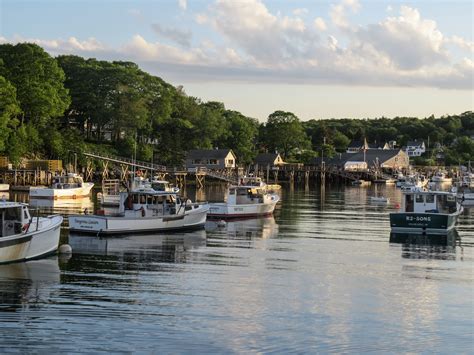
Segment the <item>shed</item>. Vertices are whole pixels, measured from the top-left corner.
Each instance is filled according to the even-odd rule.
[[[257,164],[262,167],[270,166],[271,167],[284,165],[285,164],[279,153],[259,153],[255,159],[255,164]]]

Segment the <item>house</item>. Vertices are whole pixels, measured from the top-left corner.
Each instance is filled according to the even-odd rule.
[[[210,169],[230,169],[236,167],[236,157],[231,149],[213,149],[209,150],[191,150],[187,153],[186,157],[185,164],[186,169],[193,168],[199,168],[204,167]]]
[[[420,141],[414,140],[416,141],[409,141],[407,142],[405,150],[409,157],[421,156],[424,152],[425,154],[426,149],[424,141]]]
[[[268,166],[272,168],[275,167],[281,166],[285,164],[283,160],[280,155],[281,154],[275,153],[261,153],[256,156],[256,157],[254,161],[257,166],[257,164],[261,167],[266,167]]]
[[[380,168],[386,170],[398,170],[407,169],[409,165],[409,157],[403,150],[397,149],[371,149],[355,153],[343,153],[325,161],[326,166],[331,166],[340,170],[357,171],[365,171],[369,169],[376,169]],[[321,158],[316,158],[315,162],[317,165],[321,164],[317,160]]]

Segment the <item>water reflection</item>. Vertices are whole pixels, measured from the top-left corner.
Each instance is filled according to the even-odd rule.
[[[0,265],[0,311],[7,312],[15,311],[19,309],[25,310],[35,308],[41,304],[47,303],[50,296],[52,286],[60,283],[60,270],[57,257],[53,257],[45,259],[13,264]]]
[[[211,232],[215,232],[221,237],[243,240],[262,239],[267,239],[275,237],[278,233],[278,225],[275,221],[274,216],[269,216],[271,217],[246,219],[241,220],[227,221],[224,226],[220,226],[221,221],[206,221],[205,229]]]
[[[161,234],[126,235],[118,237],[100,237],[70,233],[69,236],[69,243],[73,250],[74,254],[87,254],[92,255],[115,256],[123,260],[129,260],[133,259],[134,262],[170,262],[181,263],[186,262],[187,251],[206,245],[206,234],[205,230],[199,230],[187,233]]]
[[[453,229],[446,234],[438,235],[430,235],[403,233],[390,233],[390,243],[402,243],[402,257],[410,259],[428,259],[451,260],[456,260],[456,247],[461,245],[461,238],[455,228]]]

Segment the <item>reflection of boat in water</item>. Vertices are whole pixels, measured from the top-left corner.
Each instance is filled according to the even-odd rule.
[[[455,246],[460,237],[456,229],[452,229],[444,234],[419,234],[399,232],[390,232],[390,243],[414,244],[415,245],[448,245]]]
[[[142,259],[157,261],[178,261],[183,259],[183,253],[188,250],[206,245],[206,231],[202,229],[184,233],[173,233],[172,235],[162,234],[142,234],[124,235],[120,237],[116,237],[98,238],[94,236],[73,233],[72,231],[69,235],[69,243],[76,254],[110,255],[133,256]]]
[[[426,235],[406,233],[390,233],[390,243],[397,243],[402,245],[402,258],[413,259],[428,259],[451,260],[456,260],[456,247],[460,245],[461,239],[455,228],[443,235],[436,234],[434,235]]]
[[[46,304],[49,302],[51,287],[46,287],[47,284],[55,285],[60,283],[60,270],[57,256],[39,260],[33,260],[26,262],[0,265],[0,311],[14,311],[23,305]]]
[[[236,220],[226,222],[225,228],[219,226],[219,222],[210,220],[206,221],[206,230],[213,232],[214,231],[225,231],[227,235],[235,237],[239,239],[246,239],[259,238],[266,239],[274,237],[278,234],[279,227],[272,215],[271,217]]]
[[[81,212],[85,209],[93,210],[93,201],[89,198],[85,198],[81,199],[63,199],[59,200],[43,199],[31,199],[29,203],[30,207],[41,208],[51,208],[49,209],[58,208],[62,208],[73,211]]]

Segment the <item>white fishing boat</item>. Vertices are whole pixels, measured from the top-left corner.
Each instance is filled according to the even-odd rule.
[[[29,193],[30,198],[41,198],[58,200],[56,199],[74,199],[89,196],[90,193],[94,184],[90,183],[84,182],[81,176],[77,174],[72,173],[62,176],[54,176],[52,185],[49,187],[31,187]]]
[[[461,200],[463,206],[474,206],[474,190],[472,189],[463,189],[457,193],[458,198]]]
[[[0,183],[0,192],[9,191],[10,187],[10,185],[5,183]]]
[[[21,261],[38,258],[47,255],[56,251],[58,247],[60,234],[60,227],[63,220],[62,216],[32,217],[26,204],[15,202],[0,202],[0,216],[1,220],[0,237],[0,263],[5,263],[17,261]]]
[[[174,192],[157,191],[150,187],[146,186],[130,192],[121,192],[118,213],[111,215],[90,215],[86,214],[69,216],[69,222],[70,230],[79,232],[101,234],[123,234],[173,230],[188,229],[203,227],[209,210],[209,205],[205,203],[203,204],[193,203],[188,200],[182,199]]]
[[[463,209],[461,202],[457,197],[455,192],[439,191],[430,191],[414,190],[414,191],[405,191],[402,200],[402,204],[399,212],[394,213],[390,213],[390,224],[393,232],[408,232],[434,234],[445,233],[455,227],[458,216],[462,213]]]
[[[102,184],[102,192],[98,194],[98,198],[102,206],[118,206],[120,202],[120,192],[126,191],[126,189],[121,189],[121,184],[119,180],[104,180]],[[181,190],[177,187],[173,187],[168,181],[162,180],[155,178],[151,181],[142,177],[135,177],[132,182],[132,185],[130,189],[132,191],[145,187],[147,188],[151,188],[156,191],[171,192],[177,193]]]
[[[432,175],[431,181],[435,183],[452,183],[452,178],[449,177],[448,178],[446,173],[442,171],[437,171],[433,177]]]
[[[273,212],[280,198],[277,194],[267,192],[267,185],[258,178],[255,178],[253,183],[248,181],[245,185],[230,186],[227,192],[225,202],[219,203],[212,203],[210,206],[210,210],[208,216],[212,218],[244,218],[271,215]]]

